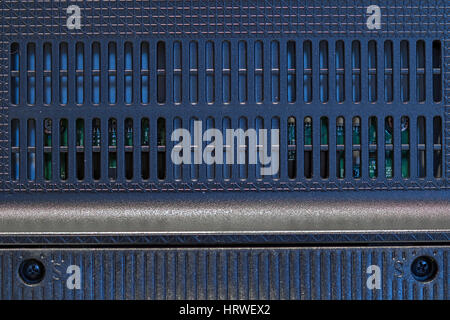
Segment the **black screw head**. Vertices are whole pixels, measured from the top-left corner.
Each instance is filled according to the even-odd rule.
[[[39,261],[35,259],[29,259],[22,262],[19,268],[19,275],[24,282],[29,285],[36,284],[42,281],[45,275],[45,268],[43,264]]]
[[[431,257],[427,256],[420,256],[414,260],[411,266],[411,272],[413,276],[416,280],[421,282],[430,281],[436,276],[437,270],[437,264],[435,260]]]

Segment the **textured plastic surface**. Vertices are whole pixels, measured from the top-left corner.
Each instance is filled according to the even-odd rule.
[[[1,280],[3,284],[0,294],[0,299],[195,299],[370,299],[449,299],[449,247],[376,247],[342,247],[320,248],[315,247],[235,248],[124,249],[94,250],[72,249],[37,249],[0,251]],[[38,286],[25,286],[15,271],[22,260],[36,257],[47,265],[45,280]],[[414,280],[409,267],[414,258],[421,255],[431,255],[440,266],[434,281],[421,283]],[[70,265],[79,265],[82,271],[81,290],[71,290],[66,287],[67,276],[64,271]],[[379,265],[381,272],[381,286],[379,290],[369,290],[366,285],[367,278],[366,269],[371,265]]]

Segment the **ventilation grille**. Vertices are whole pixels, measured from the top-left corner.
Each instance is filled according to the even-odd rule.
[[[13,183],[66,183],[72,185],[87,183],[169,183],[180,188],[187,183],[241,184],[246,185],[272,183],[283,186],[306,186],[321,183],[330,188],[364,186],[368,188],[381,188],[377,183],[406,186],[425,180],[440,186],[444,185],[443,61],[442,40],[326,40],[313,38],[285,40],[264,39],[140,41],[128,40],[77,42],[40,41],[10,44],[10,109],[10,178]],[[263,164],[248,164],[253,151],[262,149],[260,138],[254,146],[247,139],[227,141],[228,129],[268,129],[268,139],[278,153],[279,168],[261,175]],[[188,164],[175,164],[171,155],[179,142],[170,139],[175,129],[186,129],[193,137],[187,144],[193,160],[200,149],[204,162]],[[213,138],[207,134],[207,129],[216,129],[223,134],[223,159],[231,149],[235,157],[232,163],[208,163],[203,152]],[[216,151],[208,155],[217,158]]]
[[[10,50],[11,95],[10,100],[11,105],[44,106],[88,105],[93,106],[106,104],[112,106],[168,104],[172,105],[205,103],[220,106],[236,102],[240,104],[285,103],[298,105],[315,102],[328,103],[342,103],[348,101],[355,103],[391,103],[395,100],[404,103],[440,103],[442,99],[442,46],[440,40],[411,42],[406,40],[363,41],[291,40],[281,42],[277,40],[232,41],[184,41],[130,42],[60,42],[28,43],[21,48],[18,43],[11,43]],[[37,85],[44,91],[36,97]],[[237,86],[231,83],[236,76]]]

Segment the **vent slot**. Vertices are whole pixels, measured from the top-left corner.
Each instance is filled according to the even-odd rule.
[[[34,43],[29,43],[27,47],[27,75],[28,73],[27,82],[27,103],[30,105],[34,105],[36,102],[36,47]]]
[[[308,40],[303,42],[303,88],[304,102],[308,103],[313,101],[312,100],[312,67],[313,63],[312,56],[312,42]]]
[[[158,179],[162,180],[166,178],[166,122],[164,118],[159,118],[157,121],[157,145],[158,149],[157,154],[157,173]]]
[[[278,103],[280,99],[280,46],[278,41],[272,41],[271,44],[271,81],[272,103]]]
[[[117,100],[117,64],[117,47],[116,43],[112,42],[111,41],[108,45],[108,88],[109,86],[108,95],[108,100],[110,104],[116,104]]]
[[[312,178],[313,174],[313,154],[312,150],[313,144],[313,132],[312,121],[311,117],[305,117],[304,122],[304,174],[305,178],[310,179]]]
[[[288,91],[287,93],[288,103],[292,103],[296,102],[296,95],[297,97],[296,90],[296,43],[293,41],[288,41],[287,44],[287,87]]]
[[[125,129],[124,135],[125,147],[125,178],[130,181],[133,177],[133,143],[134,137],[133,120],[130,118],[126,118],[125,121],[124,125]]]
[[[336,168],[337,178],[341,179],[345,178],[345,121],[343,117],[338,117],[336,121]],[[322,178],[324,177],[323,175]]]
[[[368,42],[368,98],[369,102],[373,102],[372,103],[377,101],[377,59],[377,45],[376,41],[372,40]]]
[[[215,162],[212,160],[216,159],[216,153],[215,149],[211,150],[209,146],[213,145],[217,147],[216,137],[212,134],[215,127],[215,120],[211,117],[206,118],[206,132],[205,136],[206,140],[206,145],[204,153],[206,156],[204,160],[206,164],[206,179],[213,181],[216,177],[216,169]]]
[[[182,101],[182,53],[181,42],[179,41],[175,41],[173,45],[173,95],[174,103],[179,105]]]
[[[147,42],[142,42],[141,47],[141,103],[146,104],[150,103],[149,102],[150,83],[149,72],[149,68],[150,64],[149,59],[150,59],[149,48],[149,43]]]
[[[378,177],[378,149],[377,151],[378,143],[378,125],[376,117],[373,116],[369,118],[368,124],[369,128],[368,127],[369,145],[369,178],[374,179]]]
[[[442,121],[441,117],[437,116],[433,118],[433,158],[434,158],[433,163],[433,173],[435,178],[442,178],[442,152],[443,146],[442,144],[443,140],[442,133],[443,135],[442,128]]]
[[[405,103],[410,101],[410,67],[409,46],[409,42],[405,40],[400,42],[400,81],[401,91],[400,89],[401,97],[401,101]]]
[[[205,65],[206,75],[206,102],[209,104],[213,104],[215,101],[215,66],[216,62],[215,55],[215,47],[214,42],[210,41],[206,41],[206,52],[205,57],[206,61]]]
[[[124,75],[124,86],[125,90],[124,94],[125,98],[125,103],[127,104],[131,104],[133,100],[133,75],[132,77],[133,71],[133,47],[131,42],[126,42],[125,45],[124,49],[125,53],[124,60],[124,68],[125,66]]]
[[[244,41],[239,41],[238,46],[238,54],[239,54],[238,58],[239,74],[238,78],[239,86],[239,101],[242,105],[243,104],[247,102],[247,75],[248,71],[247,58],[247,43]]]
[[[29,119],[27,122],[27,144],[28,148],[27,153],[27,179],[31,181],[35,181],[36,179],[36,121],[33,119]]]
[[[20,88],[20,79],[19,75],[20,67],[20,62],[19,43],[12,43],[10,51],[10,60],[11,80],[10,84],[11,88],[11,104],[15,105],[19,104]]]
[[[262,41],[256,41],[255,44],[254,62],[255,70],[255,102],[259,104],[263,102],[264,98],[264,46]]]
[[[231,95],[231,51],[230,42],[228,41],[223,41],[222,44],[222,99],[224,104],[226,104],[230,103]]]
[[[118,137],[117,130],[117,120],[114,118],[110,118],[108,121],[108,178],[114,182],[117,178],[117,135]]]
[[[101,122],[99,118],[94,118],[92,121],[92,175],[94,180],[100,180],[101,176],[101,140],[102,142],[101,135],[102,137],[101,130]]]
[[[418,102],[424,102],[426,97],[425,76],[425,66],[426,62],[425,51],[425,43],[422,39],[416,42],[416,96]]]
[[[150,142],[150,126],[149,119],[147,118],[142,118],[141,123],[141,176],[143,180],[148,180],[150,177],[150,148],[149,150]]]
[[[191,151],[190,179],[193,180],[197,180],[199,177],[199,165],[201,162],[201,154],[198,153],[198,150],[201,150],[202,142],[201,138],[202,134],[202,130],[201,123],[196,117],[191,117],[189,124],[189,130],[191,134],[191,139],[190,143]]]
[[[84,70],[85,66],[84,61],[85,57],[84,56],[84,44],[80,42],[79,41],[76,45],[76,75],[77,73],[76,80],[76,103],[79,104],[83,104],[84,102]]]
[[[50,181],[53,176],[53,167],[52,163],[53,163],[52,157],[53,131],[53,123],[52,119],[46,118],[43,123],[43,130],[44,152],[44,164],[43,169],[44,173],[43,175],[45,180]]]
[[[11,122],[11,140],[10,138],[11,144],[11,179],[15,181],[19,180],[20,176],[20,123],[18,119],[13,119]]]
[[[59,129],[60,135],[59,139],[60,153],[59,151],[60,159],[59,167],[60,171],[60,175],[59,175],[61,180],[67,180],[68,178],[68,138],[69,140],[68,133],[68,120],[66,119],[61,119],[59,123]]]
[[[393,101],[393,94],[394,90],[393,79],[393,46],[392,41],[386,40],[384,43],[384,96],[385,102],[389,103]]]
[[[157,102],[160,103],[165,103],[166,99],[166,52],[165,43],[161,41],[160,40],[157,44]]]
[[[85,176],[85,123],[84,119],[77,119],[76,122],[76,171],[77,179],[80,181],[84,180]]]
[[[409,178],[410,176],[410,124],[409,117],[405,116],[404,115],[401,119],[401,172],[402,178]]]
[[[48,105],[51,104],[52,100],[52,45],[49,43],[45,43],[43,49],[43,54],[44,62],[43,60],[44,72],[44,104]]]
[[[293,117],[289,117],[287,122],[288,136],[287,134],[288,144],[288,157],[287,155],[288,163],[288,177],[291,179],[295,179],[297,174],[297,134],[296,119]]]
[[[96,42],[95,41],[92,45],[92,62],[91,60],[92,68],[92,102],[94,104],[99,104],[100,102],[100,77],[101,73],[100,66],[100,43]]]
[[[320,175],[322,179],[327,179],[329,176],[329,140],[329,125],[328,118],[326,117],[321,117],[320,120]]]
[[[425,178],[426,176],[426,122],[425,117],[421,116],[420,115],[417,119],[417,142],[418,146],[417,157],[417,164],[418,172],[417,174],[419,178]]]
[[[271,130],[269,135],[271,143],[267,144],[271,146],[270,154],[271,152],[271,162],[270,167],[271,171],[269,177],[275,179],[279,179],[280,177],[280,138],[278,133],[280,130],[280,119],[277,117],[272,117],[271,122]],[[276,151],[276,154],[273,152]]]
[[[231,119],[228,117],[224,117],[222,121],[222,127],[223,136],[223,143],[224,147],[223,156],[224,161],[223,170],[223,176],[224,180],[230,180],[233,172],[232,169],[233,168],[231,164],[234,159],[229,157],[232,153],[233,152],[228,152],[226,151],[231,151],[231,145],[228,143],[231,142],[232,136],[231,138],[228,129],[231,129]]]
[[[173,166],[173,175],[175,180],[182,180],[183,178],[183,165],[181,164],[175,163]],[[182,120],[180,117],[176,117],[173,121],[173,125],[174,131],[178,130],[175,132],[180,133],[180,129],[184,128],[183,127],[182,124]],[[173,149],[175,153],[179,155],[180,159],[181,158],[188,155],[183,154],[185,149],[181,148],[179,148],[178,144],[174,142],[174,149]],[[186,145],[190,145],[190,141],[186,141],[184,136],[181,135],[180,140],[181,138],[181,145],[185,146]],[[177,139],[179,136],[177,133],[176,135]]]
[[[352,120],[352,149],[353,147],[352,156],[352,172],[353,178],[357,179],[361,178],[361,121],[360,117],[354,117]]]
[[[442,56],[441,41],[435,40],[432,45],[432,52],[433,82],[433,100],[436,104],[442,101]]]
[[[195,41],[191,41],[189,45],[189,53],[190,51],[189,61],[190,65],[189,70],[190,77],[189,75],[189,84],[190,92],[189,90],[190,103],[193,104],[197,104],[198,102],[198,67],[199,69],[198,62],[198,43]]]
[[[393,145],[394,139],[394,133],[393,131],[394,127],[393,116],[389,116],[385,118],[385,125],[384,129],[385,139],[385,177],[388,179],[392,179],[394,175],[394,154],[393,149],[394,143]]]
[[[336,100],[339,104],[345,100],[345,56],[344,41],[340,40],[336,42],[335,55],[335,63],[336,71],[335,69],[336,77]]]
[[[352,94],[353,102],[357,103],[361,102],[361,48],[360,41],[356,40],[352,42]]]
[[[320,82],[320,101],[324,103],[328,102],[329,96],[329,63],[328,42],[324,40],[319,42],[319,60],[320,76],[319,74]]]
[[[68,100],[68,43],[64,42],[60,44],[59,50],[60,54],[59,69],[60,74],[59,75],[59,82],[60,80],[59,86],[60,92],[59,96],[60,100],[60,104],[65,105],[67,104]]]

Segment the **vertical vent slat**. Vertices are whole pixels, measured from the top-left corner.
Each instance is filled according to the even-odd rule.
[[[66,42],[62,42],[59,47],[59,73],[60,71],[59,80],[59,103],[63,105],[66,105],[68,101],[68,63],[69,65],[68,56],[68,45]]]
[[[91,100],[93,104],[99,104],[100,102],[101,96],[101,86],[100,88],[101,80],[101,72],[100,67],[101,63],[100,58],[101,51],[100,47],[100,43],[96,42],[95,41],[92,45],[92,50],[91,54],[92,63],[91,68],[92,66],[91,72],[92,70],[92,95]]]
[[[288,41],[287,44],[287,88],[288,90],[287,95],[287,99],[289,103],[295,103],[297,98],[296,75],[297,77],[296,54],[296,41]]]
[[[328,41],[322,40],[319,44],[319,71],[320,93],[320,102],[324,103],[328,102],[329,96],[329,58],[328,45]]]
[[[222,103],[226,104],[230,103],[231,97],[231,46],[229,41],[222,41],[222,54],[221,58],[222,62]]]
[[[116,104],[117,100],[117,93],[116,95],[117,89],[117,44],[114,42],[110,42],[108,45],[108,100],[109,104]]]
[[[312,101],[312,94],[313,90],[312,85],[312,75],[313,69],[312,71],[313,66],[312,61],[312,43],[309,39],[303,42],[303,92],[304,102],[308,103]]]
[[[198,42],[192,40],[189,44],[189,74],[190,72],[189,79],[189,99],[191,104],[197,104],[198,102],[199,91],[198,89],[199,75],[198,77],[199,71],[199,57]]]
[[[410,178],[410,138],[411,140],[410,133],[410,122],[409,117],[403,116],[401,119],[401,153],[400,151],[401,157],[401,174],[402,178]]]
[[[14,182],[15,181],[19,180],[20,174],[20,155],[19,151],[20,143],[20,121],[17,119],[13,119],[11,122],[11,134],[10,138],[11,144],[11,162],[10,166],[11,170],[11,178]]]
[[[394,67],[393,62],[394,64],[393,49],[393,44],[391,40],[386,40],[384,43],[384,101],[388,103],[393,101],[394,87]]]
[[[141,77],[140,81],[142,82],[140,83],[141,89],[141,103],[144,104],[148,104],[150,99],[149,98],[150,85],[149,68],[150,64],[149,43],[145,41],[141,43],[141,54],[140,61]]]
[[[426,98],[426,58],[425,53],[426,51],[425,46],[425,41],[419,39],[416,43],[416,98],[417,102],[424,102]]]
[[[27,179],[31,181],[37,180],[36,179],[36,123],[35,119],[28,119],[27,126],[27,144],[28,148],[27,157]]]
[[[295,179],[297,175],[297,153],[298,155],[297,146],[297,125],[295,117],[289,117],[287,123],[287,137],[288,151],[287,156],[288,166],[287,164],[288,172],[288,177],[291,179]]]
[[[20,62],[19,43],[12,43],[10,51],[10,62],[11,78],[10,82],[11,104],[19,104],[20,88],[20,78],[19,74],[20,68]]]
[[[377,88],[378,84],[377,75],[378,69],[377,71],[378,65],[377,61],[378,59],[377,48],[377,44],[374,40],[370,40],[368,44],[368,98],[369,102],[376,102],[377,98]]]
[[[215,101],[215,76],[216,72],[215,67],[216,62],[215,55],[215,43],[212,41],[207,41],[205,46],[205,69],[206,75],[205,73],[206,79],[206,102],[209,104],[213,104]]]
[[[43,49],[44,55],[43,53],[44,79],[44,104],[50,105],[52,98],[52,47],[50,43],[45,43]]]
[[[435,40],[432,44],[432,70],[433,78],[432,82],[433,92],[433,102],[437,103],[441,102],[442,98],[442,54],[441,41]]]
[[[34,43],[29,43],[27,47],[27,68],[28,72],[27,83],[27,103],[30,105],[34,105],[36,102],[36,74],[35,76],[36,68],[36,47]]]
[[[336,42],[335,56],[336,80],[336,101],[341,104],[345,99],[345,50],[344,41],[340,40]]]
[[[354,117],[352,120],[352,143],[353,147],[352,156],[352,174],[353,178],[357,179],[361,178],[361,155],[362,151],[361,144],[361,118],[359,117]]]
[[[180,41],[175,41],[173,44],[173,100],[174,104],[180,104],[182,101],[182,86],[183,82],[182,75],[183,70],[182,69],[182,45]]]
[[[361,46],[360,41],[354,40],[352,43],[351,62],[352,60],[352,101],[356,103],[361,102],[361,73],[362,75],[361,66]]]
[[[157,103],[165,103],[166,99],[166,47],[164,41],[159,41],[156,48],[157,52],[156,53],[156,57],[157,85]]]
[[[434,149],[433,156],[433,174],[435,178],[441,178],[443,174],[442,155],[443,144],[443,140],[442,133],[443,135],[442,124],[442,120],[440,116],[433,117],[433,151]]]
[[[264,99],[264,46],[262,41],[258,40],[254,42],[254,69],[255,77],[254,81],[255,101],[257,103],[262,103]]]
[[[248,73],[247,50],[247,43],[244,41],[238,41],[238,74],[239,72],[238,79],[238,85],[239,89],[238,91],[239,99],[239,103],[243,104],[247,102],[247,90],[248,86],[247,83]]]
[[[273,104],[279,102],[280,98],[280,45],[278,41],[274,40],[271,43],[271,88],[272,96],[271,100]]]
[[[84,64],[85,59],[84,44],[81,42],[77,42],[76,47],[76,99],[76,103],[79,104],[83,104],[84,102],[84,95],[85,97],[84,88],[85,84],[84,83],[84,78],[85,62]]]
[[[410,100],[410,55],[409,42],[403,39],[400,44],[400,83],[401,91],[400,89],[401,97],[401,101],[405,103]]]

